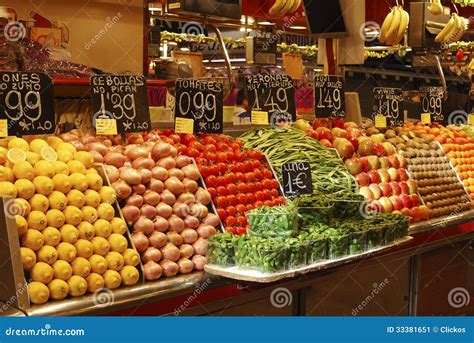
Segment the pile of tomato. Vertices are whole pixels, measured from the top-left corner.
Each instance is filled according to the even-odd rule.
[[[279,194],[279,183],[268,166],[263,156],[259,151],[244,149],[241,141],[225,135],[203,134],[199,136],[188,134],[176,134],[170,130],[166,130],[160,134],[169,138],[174,144],[180,153],[195,158],[197,164],[220,218],[224,225],[226,231],[239,235],[247,232],[248,226],[245,214],[256,207],[281,205],[285,203],[285,198]]]

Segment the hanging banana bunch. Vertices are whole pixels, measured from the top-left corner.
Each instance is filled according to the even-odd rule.
[[[426,8],[430,11],[431,14],[436,15],[443,13],[443,7],[441,3],[441,0],[432,0],[430,5]]]
[[[389,13],[385,18],[382,25],[379,36],[379,41],[383,44],[392,45],[396,45],[400,43],[404,36],[408,26],[409,22],[409,14],[404,10],[402,6],[398,5],[393,7]]]
[[[457,41],[462,38],[462,37],[468,28],[468,21],[464,18],[456,13],[451,13],[451,17],[439,34],[435,37],[435,41],[439,43],[452,43]]]
[[[276,0],[272,7],[270,8],[269,13],[271,15],[284,16],[284,15],[296,12],[300,6],[302,2],[302,0]]]

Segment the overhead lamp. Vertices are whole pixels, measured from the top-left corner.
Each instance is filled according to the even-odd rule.
[[[256,23],[260,25],[270,26],[274,26],[275,24],[274,22],[268,21],[263,21]]]
[[[290,29],[299,30],[306,30],[306,27],[304,26],[300,26],[297,25],[293,26],[289,26]]]

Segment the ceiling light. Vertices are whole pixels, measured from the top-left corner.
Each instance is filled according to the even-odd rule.
[[[263,22],[258,22],[259,25],[264,25],[273,26],[276,24],[270,21],[261,21]]]
[[[253,19],[255,18],[251,17],[241,16],[241,20],[240,20],[242,24],[246,24],[245,23],[249,24],[253,24],[255,20]]]
[[[306,30],[306,27],[305,26],[301,26],[295,25],[296,26],[292,26],[288,27],[291,29],[298,30]]]

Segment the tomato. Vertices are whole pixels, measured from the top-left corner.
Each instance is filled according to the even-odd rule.
[[[174,130],[170,129],[165,129],[167,130],[163,130],[163,132],[161,134],[165,136],[170,136],[171,134],[175,134]]]
[[[265,206],[269,206],[270,207],[274,206],[274,203],[270,200],[265,200],[264,203]]]
[[[247,161],[243,162],[244,164],[244,168],[245,172],[249,172],[253,171],[254,168],[253,167],[252,161]]]
[[[206,144],[205,147],[205,151],[211,152],[212,153],[216,153],[217,151],[217,149],[215,145],[213,144]]]
[[[228,174],[224,175],[225,179],[228,184],[232,184],[234,183],[236,179],[234,174],[232,173],[226,173]]]
[[[235,235],[237,233],[235,229],[236,228],[231,227],[227,227],[226,226],[225,231]]]
[[[228,195],[227,197],[226,195],[226,200],[229,205],[235,206],[237,203],[237,197],[234,195]]]
[[[189,143],[188,148],[192,148],[197,150],[201,152],[205,151],[204,150],[204,146],[199,142],[197,141],[193,141]]]
[[[253,160],[251,162],[254,170],[255,169],[259,169],[259,171],[262,167],[262,165],[260,161],[258,160]]]
[[[230,183],[226,185],[227,193],[227,194],[232,195],[233,195],[237,194],[238,190],[237,186],[235,184],[231,183]]]
[[[214,145],[218,142],[217,141],[213,136],[209,135],[208,135],[203,138],[203,140],[204,144],[209,145]],[[207,149],[208,149],[207,145],[206,148]]]
[[[226,207],[227,203],[227,197],[223,196],[218,196],[214,198],[214,203],[215,203],[217,207],[223,208]]]
[[[217,190],[217,194],[220,196],[226,196],[228,193],[226,187],[222,186],[218,186],[216,190]]]
[[[209,193],[213,199],[217,196],[217,192],[216,188],[212,187],[208,187],[207,189]]]
[[[248,156],[253,159],[256,160],[260,160],[262,156],[262,153],[260,151],[254,150],[249,150],[248,152]]]
[[[225,143],[221,142],[217,142],[216,146],[217,150],[222,151],[227,151],[229,150],[229,146]]]
[[[200,156],[200,152],[196,149],[187,147],[186,154],[187,156],[196,158],[196,157]]]
[[[246,195],[247,199],[247,203],[254,203],[256,199],[254,193],[247,193]]]
[[[245,181],[247,182],[251,182],[255,180],[255,178],[256,178],[254,173],[252,172],[249,172],[245,173]]]
[[[226,162],[227,160],[227,153],[223,152],[218,152],[217,155],[217,160],[221,162]]]
[[[183,154],[182,155],[186,154],[187,148],[184,144],[176,144],[176,149],[178,150],[179,154]]]
[[[275,201],[279,202],[277,203],[282,205],[286,204],[286,200],[285,197],[281,196],[280,196],[276,199],[275,200]]]
[[[189,145],[191,142],[196,141],[196,136],[192,134],[184,134],[186,135],[182,136],[181,140],[185,145]]]
[[[270,192],[271,192],[271,196],[275,198],[277,198],[279,195],[279,193],[277,189],[271,189]]]
[[[225,209],[221,208],[219,208],[215,211],[217,211],[217,214],[221,220],[222,221],[224,221],[226,219],[227,215]]]
[[[225,186],[226,184],[225,178],[222,176],[217,176],[216,181],[217,182],[216,186]]]
[[[161,137],[161,141],[169,144],[174,145],[174,141],[170,138],[165,136],[166,137]]]
[[[217,185],[217,177],[215,175],[211,175],[205,178],[205,182],[208,187],[216,187]]]
[[[202,166],[199,170],[202,176],[205,177],[209,176],[210,175],[209,171],[209,167],[207,166]]]
[[[235,175],[236,180],[238,181],[245,182],[246,179],[243,173],[241,172],[236,172]]]
[[[238,151],[234,153],[234,157],[235,161],[239,161],[239,162],[244,160],[246,156],[243,152],[239,151]]]
[[[215,165],[211,166],[209,166],[209,174],[214,176],[218,176],[219,175],[219,171],[217,166]]]
[[[203,155],[204,158],[210,162],[213,161],[215,161],[217,158],[215,153],[206,151]]]
[[[246,206],[246,210],[249,211],[250,211],[255,208],[254,204],[247,204]]]
[[[238,216],[237,218],[236,216],[237,224],[240,226],[245,227],[247,225],[247,221],[245,217],[243,216]]]
[[[239,183],[237,186],[239,192],[242,193],[247,193],[248,191],[248,187],[246,183]]]
[[[235,207],[233,206],[227,206],[226,208],[226,212],[227,216],[235,216],[237,213],[237,211]]]
[[[262,201],[258,200],[254,203],[255,207],[255,208],[260,207],[262,207],[264,204]]]
[[[231,151],[230,151],[228,152],[227,153],[227,161],[231,162],[235,161],[235,153]]]
[[[228,165],[225,163],[219,162],[217,165],[218,168],[220,173],[224,175],[228,168]]]
[[[243,204],[237,204],[235,207],[237,211],[237,213],[239,213],[243,215],[244,213],[245,215],[246,210],[246,206]]]
[[[178,143],[182,142],[181,141],[181,139],[179,135],[174,133],[175,134],[172,134],[168,137],[171,139],[172,139],[175,144]]]
[[[258,169],[254,169],[253,173],[254,173],[256,181],[257,180],[262,180],[263,178],[263,173]]]
[[[247,196],[245,194],[241,193],[237,195],[237,200],[239,204],[246,204],[247,202]]]
[[[264,199],[269,200],[272,198],[272,195],[270,190],[269,189],[265,189],[262,191],[264,198]]]
[[[226,226],[230,226],[232,227],[236,225],[237,223],[237,221],[235,217],[233,216],[228,216],[225,220],[224,222]]]
[[[230,144],[230,148],[234,151],[236,151],[240,150],[240,145],[238,143],[234,142]]]
[[[273,183],[271,179],[264,179],[262,182],[262,184],[265,190],[266,189],[272,189],[273,187]]]
[[[207,165],[207,160],[205,158],[201,157],[196,157],[198,158],[195,158],[197,164],[206,165]]]
[[[254,186],[255,190],[260,191],[264,190],[263,189],[263,186],[261,182],[256,182],[252,185]]]
[[[273,174],[269,169],[265,168],[264,170],[263,168],[263,173],[265,178],[273,178]]]
[[[277,179],[271,179],[272,184],[272,188],[278,189],[279,187],[280,189],[280,185]]]
[[[256,191],[255,193],[255,197],[257,201],[261,201],[265,200],[265,198],[263,192],[259,190],[260,191]]]

